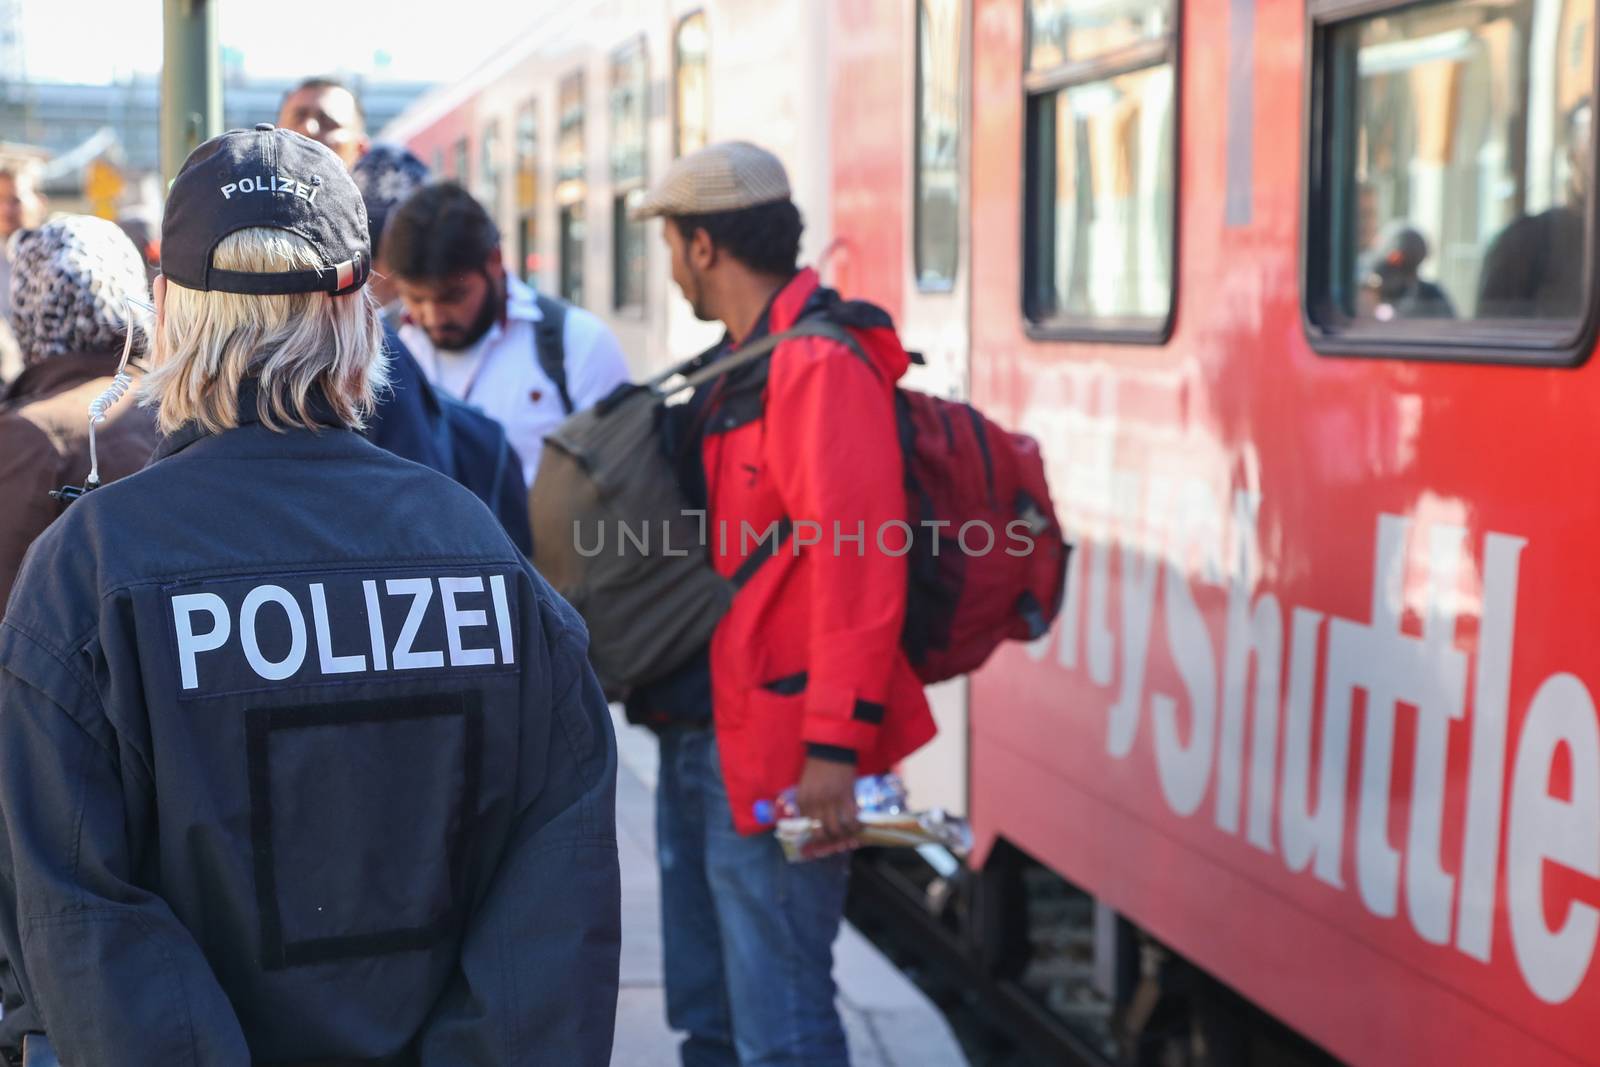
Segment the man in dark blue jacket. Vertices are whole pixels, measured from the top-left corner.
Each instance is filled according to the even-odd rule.
[[[357,192],[333,154],[296,134],[260,127],[219,136],[196,149],[175,181],[165,215],[153,370],[144,383],[165,439],[146,470],[83,496],[33,545],[0,629],[0,949],[7,961],[0,1046],[11,1052],[27,1034],[48,1034],[65,1064],[235,1067],[249,1063],[415,1065],[607,1064],[619,977],[619,892],[614,816],[615,746],[578,617],[540,580],[479,500],[448,478],[379,449],[356,432],[385,374],[377,310],[364,291],[369,242]]]
[[[405,198],[428,181],[428,170],[419,158],[401,146],[373,145],[350,171],[364,201],[375,271],[367,285],[381,307],[390,362],[389,389],[381,396],[365,430],[369,439],[398,455],[438,470],[466,486],[497,514],[510,537],[526,555],[531,555],[531,534],[521,460],[507,440],[504,428],[494,419],[433,388],[395,331],[402,309],[393,281],[385,276],[381,241],[387,218]]]
[[[528,557],[532,554],[531,530],[521,462],[499,422],[433,388],[393,330],[385,328],[385,341],[389,355],[389,387],[366,424],[365,434],[374,443],[402,457],[437,470],[468,488],[494,512],[514,544]]]

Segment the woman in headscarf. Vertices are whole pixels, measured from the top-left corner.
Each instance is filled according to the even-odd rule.
[[[144,261],[127,236],[112,222],[88,216],[66,216],[13,237],[9,324],[23,356],[25,369],[0,397],[0,608],[6,602],[28,546],[66,507],[48,493],[67,484],[82,484],[89,469],[88,407],[111,384],[124,346],[129,314],[126,298],[149,301]],[[143,468],[158,441],[154,416],[130,398],[112,408],[96,433],[102,483]],[[135,355],[145,350],[145,336],[135,327]]]

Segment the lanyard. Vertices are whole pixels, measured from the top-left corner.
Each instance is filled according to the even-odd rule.
[[[470,403],[472,395],[480,378],[490,359],[492,346],[486,337],[481,345],[476,365],[472,368],[461,394],[462,403]]]
[[[498,296],[501,302],[499,318],[479,342],[478,347],[478,362],[472,369],[462,390],[459,399],[464,403],[470,403],[472,395],[493,354],[492,350],[496,343],[508,337],[512,320],[508,314],[509,289]],[[433,354],[434,368],[437,375],[442,365],[439,350],[430,344]],[[500,332],[498,337],[491,336],[497,327]],[[484,280],[489,281],[487,273]]]
[[[470,403],[472,395],[493,354],[492,350],[498,338],[492,340],[487,334],[477,345],[476,363],[471,369],[457,399],[464,403]],[[430,341],[429,349],[433,371],[433,376],[441,389],[448,393],[444,386],[442,370],[445,358],[437,347],[433,346]],[[502,338],[505,329],[502,325]]]

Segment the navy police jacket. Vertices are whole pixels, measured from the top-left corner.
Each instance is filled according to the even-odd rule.
[[[164,440],[149,468],[76,501],[31,549],[0,629],[0,945],[7,959],[0,1044],[14,1049],[26,1031],[46,1031],[67,1065],[399,1064],[607,1064],[617,996],[620,906],[614,810],[615,746],[606,706],[586,659],[586,633],[578,616],[537,576],[485,507],[467,490],[344,429],[272,431],[259,423],[248,386],[238,428],[210,436],[190,428]]]
[[[435,389],[424,376],[415,359],[391,328],[385,327],[385,341],[390,357],[390,386],[367,425],[366,434],[370,440],[396,454],[439,471],[466,486],[496,514],[512,540],[525,555],[532,555],[531,532],[521,461],[507,439],[503,427],[491,417]]]

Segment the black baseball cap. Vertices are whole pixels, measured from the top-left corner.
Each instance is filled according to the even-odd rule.
[[[329,148],[299,134],[263,123],[250,130],[233,130],[204,142],[190,154],[171,186],[162,224],[162,271],[172,281],[189,289],[257,295],[322,292],[338,295],[353,292],[366,283],[372,265],[366,211],[360,193],[339,159]],[[257,227],[290,231],[310,243],[324,264],[321,268],[273,273],[240,272],[211,267],[214,248],[232,232]]]

